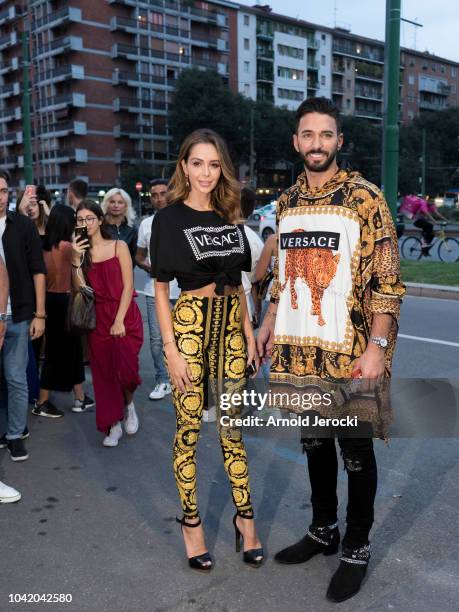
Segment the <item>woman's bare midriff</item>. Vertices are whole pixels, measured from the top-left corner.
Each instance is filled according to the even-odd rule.
[[[220,297],[215,292],[216,283],[212,283],[198,289],[182,291],[182,294],[186,295],[190,295],[198,297]],[[238,291],[237,287],[228,285],[224,285],[224,295],[230,295]]]

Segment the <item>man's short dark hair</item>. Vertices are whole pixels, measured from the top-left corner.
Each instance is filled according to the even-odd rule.
[[[168,184],[168,180],[162,178],[158,178],[150,181],[150,189],[159,185],[162,185],[167,186]]]
[[[323,97],[314,97],[307,99],[301,103],[296,112],[296,121],[295,132],[298,133],[299,124],[303,116],[310,113],[317,113],[329,115],[331,117],[335,120],[337,128],[337,133],[341,134],[341,122],[339,110],[335,104],[330,99]]]
[[[256,197],[255,192],[251,189],[247,187],[243,187],[241,191],[241,213],[243,218],[246,219],[251,215],[254,209],[255,205]]]
[[[8,171],[1,169],[0,170],[0,179],[4,179],[7,184],[11,183],[10,182],[10,175]]]
[[[88,186],[87,182],[81,179],[73,179],[69,184],[68,189],[74,194],[76,198],[82,200],[86,198],[88,191]]]

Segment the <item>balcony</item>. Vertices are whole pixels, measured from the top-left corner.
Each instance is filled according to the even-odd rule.
[[[332,86],[332,93],[341,94],[345,93],[344,92],[344,88],[342,84],[338,83],[333,83]]]
[[[117,68],[112,74],[112,85],[124,85],[137,88],[148,83],[152,85],[168,85],[173,86],[174,82],[174,79],[167,79],[165,75],[160,76],[143,73],[120,71]]]
[[[9,146],[17,144],[22,144],[23,142],[23,136],[22,132],[11,132],[4,134],[0,134],[0,145],[7,146]]]
[[[382,91],[368,87],[360,87],[356,86],[355,91],[355,97],[358,98],[370,99],[380,101],[382,100]]]
[[[66,65],[49,69],[38,74],[38,79],[41,85],[51,82],[55,83],[71,79],[85,79],[84,66],[76,65]]]
[[[382,82],[383,80],[383,70],[382,66],[369,64],[364,62],[357,62],[354,69],[356,79],[361,79]]]
[[[108,4],[118,4],[126,6],[129,6],[137,8],[139,3],[138,0],[107,0]],[[163,0],[141,0],[142,4],[153,8],[157,8],[159,7],[164,8]]]
[[[11,46],[18,44],[19,41],[16,32],[12,32],[8,34],[7,35],[0,38],[0,51],[4,50]]]
[[[356,117],[382,120],[382,110],[356,108],[354,114]]]
[[[442,96],[449,96],[451,92],[451,86],[444,82],[438,81],[434,81],[431,79],[427,80],[423,77],[421,77],[419,85],[419,91]]]
[[[1,163],[2,168],[7,169],[13,169],[17,167],[18,165],[18,156],[14,155],[10,156],[5,157]]]
[[[315,60],[311,59],[308,58],[307,63],[307,68],[310,70],[319,70],[320,66],[319,62]]]
[[[38,155],[34,153],[34,162],[39,162],[43,164],[54,163],[68,163],[73,162],[87,163],[87,149],[61,149],[59,148],[46,151],[41,151]]]
[[[164,33],[164,25],[154,24],[149,22],[144,18],[133,19],[116,16],[111,19],[110,26],[111,31],[121,31],[129,33],[147,32]]]
[[[208,23],[222,27],[228,27],[228,20],[226,15],[213,11],[192,7],[191,6],[189,10],[189,15],[191,20]]]
[[[82,135],[87,135],[87,127],[86,122],[70,121],[66,121],[64,122],[59,122],[46,126],[40,126],[36,131],[35,136],[39,136],[43,138],[48,137],[59,137],[68,136],[69,134]]]
[[[34,21],[31,28],[36,32],[41,30],[48,29],[72,22],[79,23],[82,21],[82,16],[81,9],[74,7],[66,7],[57,11],[56,11]]]
[[[345,66],[343,62],[342,64],[334,61],[332,71],[335,74],[344,74],[345,72]]]
[[[419,101],[419,108],[422,110],[427,110],[438,111],[445,110],[449,106],[444,98],[440,98],[436,100],[434,99],[424,99],[421,97]]]
[[[12,108],[4,109],[0,110],[0,123],[5,123],[14,120],[20,120],[22,116],[20,107],[14,107]]]
[[[140,125],[127,123],[123,123],[114,127],[114,137],[117,138],[126,137],[133,140],[147,139],[150,140],[167,136],[167,128],[163,126]]]
[[[55,96],[45,100],[41,104],[38,104],[35,110],[41,112],[49,111],[54,110],[64,109],[70,106],[81,108],[85,108],[86,104],[85,94],[79,93],[66,93],[66,94]]]
[[[166,102],[153,100],[134,98],[120,98],[113,99],[113,112],[125,111],[136,114],[140,112],[153,114],[157,112],[166,112]]]
[[[61,37],[43,45],[37,46],[35,60],[46,56],[54,56],[71,51],[79,51],[83,49],[83,43],[80,37],[69,36],[67,37]]]
[[[261,47],[257,47],[257,51],[256,52],[257,58],[270,60],[274,59],[274,50],[271,48]]]
[[[319,84],[318,80],[308,78],[307,81],[307,88],[310,89],[315,89],[315,90],[319,89]]]
[[[384,50],[382,49],[366,50],[359,46],[351,43],[352,42],[346,43],[336,40],[333,43],[333,53],[335,53],[358,59],[365,59],[380,64],[384,64]]]
[[[153,58],[183,64],[189,64],[189,55],[166,52],[153,49],[139,47],[135,46],[116,43],[112,48],[112,58],[122,58],[130,60],[137,61],[144,58],[148,59]]]
[[[14,57],[9,61],[0,63],[0,75],[2,75],[15,71],[19,69],[19,61],[18,57]]]
[[[18,82],[1,86],[0,91],[0,99],[5,99],[11,97],[16,96],[20,94],[20,86]]]
[[[320,48],[320,44],[318,40],[308,38],[307,40],[307,44],[308,48],[317,50],[318,49]]]
[[[0,26],[5,25],[7,22],[20,16],[20,11],[19,7],[13,6],[10,7],[0,12]]]
[[[272,41],[274,38],[274,33],[264,28],[257,28],[256,34],[257,38],[258,38],[262,40]]]
[[[206,48],[218,50],[223,51],[229,51],[229,43],[225,40],[215,36],[208,36],[204,34],[191,32],[190,36],[191,38],[191,43],[195,46],[200,46]]]

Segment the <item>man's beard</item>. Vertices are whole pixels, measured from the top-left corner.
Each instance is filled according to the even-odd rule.
[[[309,163],[307,156],[313,153],[323,153],[327,155],[326,151],[309,151],[304,157],[304,162],[305,166],[309,171],[314,172],[325,172],[332,164],[336,159],[338,151],[338,145],[336,148],[328,154],[328,157],[320,164]]]

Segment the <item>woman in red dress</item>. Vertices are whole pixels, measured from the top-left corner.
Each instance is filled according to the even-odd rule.
[[[99,205],[90,200],[84,200],[77,209],[77,227],[87,226],[88,240],[76,239],[73,244],[73,274],[76,287],[82,282],[81,267],[89,284],[95,292],[96,328],[88,336],[89,355],[96,401],[96,422],[98,430],[107,433],[102,445],[109,447],[117,446],[119,440],[122,436],[121,420],[127,415],[124,425],[127,434],[137,433],[139,424],[133,401],[133,394],[141,382],[139,375],[139,354],[143,341],[143,325],[140,311],[134,299],[134,292],[132,262],[127,244],[120,240],[112,240],[104,226],[104,215]]]

